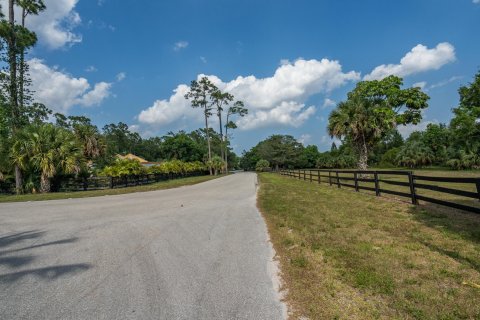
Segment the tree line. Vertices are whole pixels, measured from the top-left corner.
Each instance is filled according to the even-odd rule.
[[[250,150],[243,153],[241,161],[242,168],[249,170],[257,169],[257,162],[262,161],[260,168],[265,168],[265,159],[271,168],[321,168],[325,169],[342,168],[357,168],[365,171],[369,166],[390,168],[394,167],[417,168],[429,166],[438,166],[457,170],[468,169],[480,169],[480,72],[477,72],[472,83],[459,88],[459,105],[452,109],[453,116],[449,123],[429,123],[424,131],[414,131],[405,140],[399,132],[399,126],[410,124],[419,124],[422,119],[422,111],[428,107],[429,96],[416,87],[402,89],[403,80],[395,75],[382,80],[362,81],[347,95],[347,100],[340,102],[330,115],[327,130],[330,136],[340,140],[340,145],[333,143],[329,151],[320,153],[315,145],[305,147],[291,136],[274,135],[256,145]]]
[[[24,26],[29,16],[41,14],[46,8],[43,0],[8,0],[7,16],[0,14],[0,54],[4,67],[0,75],[0,183],[8,185],[14,182],[16,193],[33,192],[50,192],[53,182],[63,177],[76,176],[87,176],[111,172],[128,172],[133,168],[138,168],[138,164],[119,160],[117,156],[132,153],[153,162],[169,162],[152,169],[159,171],[171,170],[190,171],[206,166],[212,174],[226,171],[237,164],[237,158],[230,148],[231,130],[237,128],[235,120],[246,115],[248,111],[243,102],[234,100],[234,96],[227,92],[223,92],[206,77],[192,81],[190,90],[184,98],[191,101],[192,107],[202,109],[205,119],[205,127],[188,133],[184,131],[175,133],[171,132],[162,137],[143,138],[136,132],[131,131],[126,123],[109,124],[100,129],[87,117],[55,113],[47,106],[35,101],[31,90],[28,65],[25,58],[29,51],[37,42],[36,34]],[[219,118],[219,133],[209,126],[209,120],[214,115]],[[17,10],[21,19],[20,23],[15,20]]]

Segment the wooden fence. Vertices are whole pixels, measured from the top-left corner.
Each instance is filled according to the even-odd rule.
[[[118,177],[106,177],[108,176],[77,178],[65,178],[58,181],[52,181],[52,192],[65,192],[86,191],[122,188],[133,186],[145,185],[163,181],[188,177],[205,175],[209,172],[197,171],[199,172],[160,174],[153,174],[133,175]],[[7,185],[0,185],[0,193],[9,194],[14,193],[14,184]]]
[[[480,214],[480,205],[476,206],[476,203],[480,201],[480,177],[473,178],[461,177],[440,177],[417,175],[410,171],[375,171],[341,170],[307,169],[303,170],[281,170],[279,174],[318,183],[325,183],[331,186],[352,188],[356,191],[365,190],[373,192],[379,197],[382,193],[389,194],[396,196],[409,198],[412,203],[417,205],[419,200]],[[451,195],[462,197],[464,203],[448,201]],[[392,186],[398,190],[387,189],[386,185]],[[422,194],[422,191],[428,191],[427,194]],[[432,197],[435,195],[440,195],[440,197]]]

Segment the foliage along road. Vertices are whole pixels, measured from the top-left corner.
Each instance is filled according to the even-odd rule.
[[[277,319],[285,317],[284,305],[279,301],[272,269],[272,250],[267,238],[266,227],[256,207],[255,173],[240,173],[192,186],[169,190],[94,198],[4,204],[0,204],[0,319]]]

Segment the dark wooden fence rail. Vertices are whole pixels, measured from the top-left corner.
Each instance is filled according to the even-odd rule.
[[[301,179],[312,182],[323,183],[327,183],[331,186],[352,188],[356,191],[365,190],[375,192],[376,196],[380,196],[382,193],[409,198],[412,203],[417,205],[419,200],[463,210],[480,214],[480,206],[476,207],[418,194],[418,190],[425,190],[434,191],[443,194],[455,195],[480,201],[480,177],[476,178],[448,177],[437,177],[416,175],[410,171],[379,171],[339,170],[311,169],[297,170],[281,170],[280,174],[286,176]],[[444,186],[425,183],[430,182],[454,184],[464,184],[468,185],[473,184],[472,189],[476,189],[476,192],[462,190]],[[382,184],[404,187],[409,191],[407,192],[382,188]],[[387,179],[386,175],[396,177],[404,177],[404,181],[396,181]],[[369,185],[360,185],[360,183],[366,183]]]
[[[199,172],[181,173],[133,175],[118,177],[106,177],[108,176],[77,178],[67,178],[56,181],[52,184],[52,192],[65,192],[86,191],[110,189],[151,184],[157,182],[182,178],[196,176],[206,175],[209,172],[197,171]],[[14,186],[11,184],[0,184],[0,194],[10,194],[14,193]]]
[[[117,177],[101,177],[75,178],[69,179],[62,183],[59,191],[81,191],[98,190],[119,188],[123,188],[133,186],[145,185],[163,181],[176,179],[195,176],[205,175],[205,172],[192,172],[188,173],[181,173],[159,174],[153,174],[133,175]]]

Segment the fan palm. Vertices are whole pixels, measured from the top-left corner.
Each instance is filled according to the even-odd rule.
[[[339,103],[336,109],[330,113],[329,120],[328,131],[331,136],[339,138],[349,137],[351,140],[359,155],[358,164],[358,169],[365,170],[369,167],[367,163],[369,151],[373,146],[383,135],[388,129],[394,127],[395,123],[392,121],[387,121],[382,112],[378,112],[379,107],[374,100],[369,100],[358,97],[352,97],[346,101]]]
[[[79,124],[74,126],[74,133],[77,138],[81,143],[83,147],[83,154],[87,160],[92,160],[100,156],[105,153],[106,149],[106,145],[104,140],[99,133],[97,127],[90,125],[81,125]]]
[[[77,140],[73,134],[67,130],[55,126],[51,124],[45,124],[38,126],[28,126],[19,134],[12,148],[12,161],[24,170],[29,166],[40,173],[40,193],[49,192],[51,185],[49,180],[57,174],[62,172],[67,174],[78,173],[84,160],[82,152]]]

